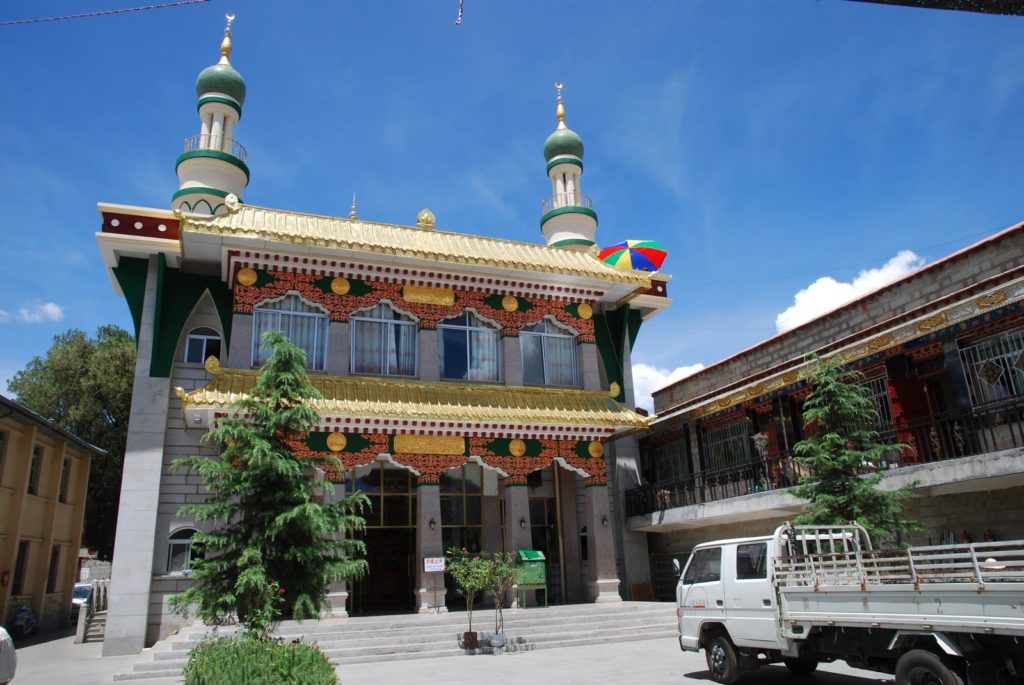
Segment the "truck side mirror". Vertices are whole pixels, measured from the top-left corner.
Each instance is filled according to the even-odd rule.
[[[674,557],[672,562],[674,575],[675,579],[678,580],[681,574],[681,566],[679,560]]]

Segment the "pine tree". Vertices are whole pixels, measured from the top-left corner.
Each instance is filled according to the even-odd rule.
[[[917,523],[902,518],[905,500],[910,496],[915,484],[889,491],[878,489],[883,475],[876,470],[886,453],[907,447],[879,442],[877,430],[877,410],[865,387],[860,382],[864,376],[858,372],[843,370],[840,358],[836,356],[826,360],[818,359],[812,381],[814,389],[803,405],[803,412],[806,438],[795,445],[796,460],[810,472],[793,491],[796,496],[810,500],[807,509],[794,521],[798,524],[839,525],[855,522],[863,526],[876,544],[897,543],[901,533],[917,529]]]
[[[363,493],[354,493],[335,503],[323,503],[332,484],[314,479],[315,468],[329,466],[341,471],[340,461],[333,457],[297,460],[285,441],[314,427],[319,417],[308,401],[320,397],[306,375],[306,354],[276,330],[264,334],[263,345],[273,350],[250,394],[233,405],[228,417],[217,420],[203,439],[220,447],[220,458],[196,456],[175,460],[175,468],[188,468],[201,475],[210,495],[206,502],[183,506],[180,513],[216,524],[212,531],[196,533],[193,544],[206,555],[193,553],[191,588],[171,599],[175,608],[185,614],[195,605],[199,616],[207,622],[221,622],[233,614],[250,633],[264,635],[281,617],[304,618],[317,616],[326,605],[327,586],[333,581],[357,579],[367,572],[364,543],[352,534],[365,529],[365,521],[359,514],[369,501]]]

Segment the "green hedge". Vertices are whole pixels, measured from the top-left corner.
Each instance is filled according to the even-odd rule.
[[[261,685],[337,685],[339,681],[332,665],[316,645],[297,642],[287,643],[277,640],[263,640],[246,637],[228,638],[213,638],[202,641],[194,647],[184,671],[185,685],[239,685],[243,683],[257,683]]]

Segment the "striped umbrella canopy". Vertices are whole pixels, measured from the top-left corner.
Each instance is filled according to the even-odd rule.
[[[655,271],[659,270],[668,254],[659,242],[650,240],[628,240],[621,243],[607,247],[601,250],[598,256],[601,260],[617,269]]]

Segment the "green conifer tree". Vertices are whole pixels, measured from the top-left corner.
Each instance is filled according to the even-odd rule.
[[[174,608],[186,614],[193,605],[202,619],[216,624],[233,614],[250,633],[264,636],[275,622],[286,616],[298,619],[318,616],[326,603],[327,586],[333,581],[358,579],[367,571],[364,543],[352,534],[365,529],[365,521],[359,514],[369,501],[363,493],[354,493],[334,503],[331,483],[315,480],[315,469],[327,466],[342,470],[337,458],[297,459],[285,441],[314,427],[319,417],[308,401],[320,396],[307,377],[305,353],[277,331],[265,333],[262,344],[273,351],[250,394],[234,404],[228,417],[217,420],[203,439],[220,447],[221,457],[196,456],[175,460],[175,468],[188,468],[201,475],[210,495],[206,502],[183,506],[180,513],[216,524],[212,531],[196,533],[193,543],[205,554],[194,554],[191,574],[194,582],[185,592],[172,598]]]
[[[859,381],[864,378],[859,372],[844,370],[838,355],[826,360],[818,358],[811,382],[815,388],[802,406],[806,438],[795,445],[796,460],[810,472],[793,491],[796,496],[810,500],[807,509],[794,521],[798,524],[837,525],[855,522],[863,526],[876,544],[893,544],[899,542],[899,536],[918,527],[916,523],[902,518],[905,501],[911,494],[915,483],[892,491],[878,488],[883,476],[877,470],[887,452],[907,448],[903,445],[878,442],[877,410],[865,387]]]

